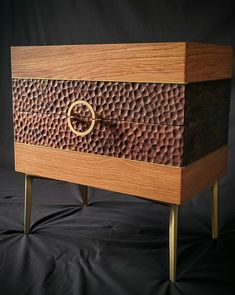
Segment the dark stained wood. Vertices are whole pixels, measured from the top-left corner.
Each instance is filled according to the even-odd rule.
[[[227,79],[223,80],[209,81],[190,83],[185,86],[185,101],[184,124],[187,125],[195,123],[213,120],[223,120],[229,117],[230,102],[231,88],[231,79]]]
[[[74,151],[86,152],[119,158],[123,158],[142,161],[150,163],[155,163],[176,166],[185,166],[199,159],[209,153],[228,143],[228,119],[207,121],[193,124],[186,126],[176,126],[160,125],[132,124],[124,122],[118,122],[101,121],[97,123],[92,132],[84,137],[76,136],[69,128],[67,122],[67,118],[53,115],[30,114],[24,113],[14,112],[14,138],[16,142]],[[82,122],[76,126],[85,126]]]
[[[183,166],[187,165],[220,147],[228,143],[228,124],[231,81],[227,80],[211,81],[192,83],[185,85],[176,84],[174,88],[171,84],[143,83],[106,83],[48,80],[13,79],[13,96],[15,141],[23,143],[87,152],[110,156],[177,166]],[[79,137],[70,130],[67,118],[69,105],[79,99],[83,99],[89,103],[99,118],[90,134],[84,137]],[[76,130],[87,130],[92,123],[86,119],[90,112],[81,107],[77,107],[76,116],[80,119],[73,123]]]

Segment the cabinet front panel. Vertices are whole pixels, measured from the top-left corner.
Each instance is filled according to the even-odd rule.
[[[184,122],[184,98],[185,86],[178,84],[140,83],[114,82],[78,81],[46,80],[28,79],[13,79],[13,96],[14,110],[25,111],[31,113],[51,113],[61,115],[66,115],[70,104],[77,100],[85,100],[91,105],[96,113],[100,118],[108,120],[111,119],[121,121],[146,123],[157,124],[165,124],[182,125]],[[76,111],[78,116],[86,116],[90,115],[80,108]]]
[[[93,153],[103,155],[136,160],[179,166],[182,164],[183,144],[183,138],[184,126],[146,124],[140,123],[141,124],[113,121],[100,121],[96,123],[94,129],[87,135],[83,137],[78,136],[72,132],[69,128],[66,116],[51,115],[43,114],[30,114],[22,112],[14,112],[14,120],[15,142],[58,148],[74,151]],[[84,128],[84,122],[76,122],[75,130],[80,130]]]

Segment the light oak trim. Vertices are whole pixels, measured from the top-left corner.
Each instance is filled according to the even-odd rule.
[[[66,181],[128,194],[155,200],[172,203],[180,203],[181,174],[181,169],[177,167],[149,163],[141,161],[129,160],[119,158],[86,153],[77,152],[20,143],[15,143],[15,167],[16,171],[38,176]]]
[[[201,159],[186,167],[175,167],[166,165],[150,163],[145,162],[98,155],[64,150],[20,143],[15,142],[15,167],[16,171],[32,175],[61,180],[128,194],[140,197],[173,204],[180,204],[193,197],[225,173],[227,162],[227,146],[223,147]]]
[[[223,46],[211,44],[187,43],[186,56],[186,81],[191,82],[201,81],[208,80],[216,80],[228,78],[232,78],[232,70],[233,52],[231,46]]]
[[[12,77],[17,78],[38,78],[70,80],[120,81],[131,82],[143,82],[172,81],[179,82],[184,80],[184,71],[185,47],[184,43],[179,43],[143,44],[99,44],[95,45],[43,46],[12,47]]]
[[[20,46],[11,48],[12,68],[12,77],[30,79],[34,78],[39,79],[106,81],[129,82],[182,83],[196,81],[220,79],[231,77],[232,62],[231,55],[231,47],[225,46],[202,44],[196,44],[184,42],[174,42],[172,43],[148,43],[114,44],[68,45],[38,46]]]
[[[195,195],[200,192],[205,188],[213,185],[219,177],[224,175],[226,173],[227,165],[227,156],[228,152],[227,150],[227,146],[225,146],[211,153],[197,161],[187,166],[182,168],[182,184],[181,199],[181,203],[183,203],[191,198]]]

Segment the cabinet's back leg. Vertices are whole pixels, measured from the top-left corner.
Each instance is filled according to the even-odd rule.
[[[83,202],[83,207],[86,207],[88,204],[88,186],[82,185],[80,185],[80,190]]]
[[[29,233],[30,227],[31,216],[32,198],[32,183],[33,177],[29,175],[25,174],[25,190],[24,215],[24,233],[27,234]]]
[[[212,210],[211,214],[212,222],[212,237],[213,239],[217,239],[218,237],[219,217],[219,182],[218,179],[212,187]]]

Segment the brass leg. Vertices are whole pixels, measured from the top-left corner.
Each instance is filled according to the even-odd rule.
[[[177,205],[170,205],[169,227],[169,277],[170,281],[174,282],[176,279],[176,272],[177,254],[177,242],[178,222],[178,210],[179,206]]]
[[[25,195],[24,212],[24,233],[27,234],[29,233],[30,227],[31,216],[32,198],[32,181],[33,177],[29,175],[25,174]]]
[[[83,202],[83,207],[86,207],[88,204],[88,187],[84,185],[80,185],[80,190]]]
[[[217,239],[218,237],[218,233],[219,215],[219,184],[218,179],[212,187],[212,210],[211,214],[212,220],[212,239]]]

